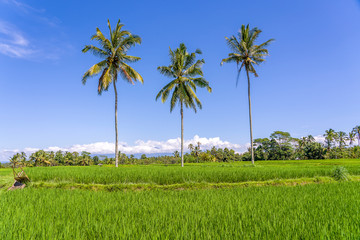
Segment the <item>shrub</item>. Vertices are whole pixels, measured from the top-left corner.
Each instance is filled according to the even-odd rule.
[[[339,166],[334,169],[332,177],[337,181],[347,181],[348,179],[348,172],[346,168],[342,166]]]

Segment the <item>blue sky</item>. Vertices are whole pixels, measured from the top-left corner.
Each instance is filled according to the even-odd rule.
[[[241,75],[239,86],[235,88],[236,66],[231,64],[220,66],[220,62],[229,52],[224,37],[235,34],[243,23],[264,30],[259,41],[275,38],[275,42],[269,47],[270,55],[265,63],[258,68],[259,78],[252,79],[252,95],[254,138],[266,137],[276,130],[289,131],[295,138],[309,134],[320,135],[329,127],[347,132],[360,123],[359,99],[360,79],[359,57],[360,53],[360,2],[352,0],[286,1],[168,1],[109,1],[105,4],[95,1],[40,1],[0,0],[0,161],[5,161],[11,151],[43,148],[89,150],[89,148],[112,149],[111,145],[114,141],[114,98],[113,89],[98,97],[96,90],[96,78],[90,79],[84,87],[81,83],[81,76],[98,58],[81,52],[83,45],[91,43],[90,38],[97,26],[106,33],[108,17],[113,25],[120,18],[126,29],[142,37],[143,43],[129,51],[143,60],[132,65],[143,76],[145,84],[131,85],[119,80],[119,139],[127,152],[136,151],[151,152],[153,146],[168,146],[177,147],[180,133],[180,119],[178,109],[169,114],[169,103],[155,102],[155,95],[169,80],[159,74],[155,67],[168,64],[168,47],[175,48],[183,41],[191,52],[199,47],[203,52],[205,77],[213,89],[212,94],[199,90],[198,95],[203,104],[203,109],[196,114],[190,110],[185,111],[185,138],[190,142],[196,135],[209,145],[228,146],[244,150],[249,138],[247,94],[245,76]]]

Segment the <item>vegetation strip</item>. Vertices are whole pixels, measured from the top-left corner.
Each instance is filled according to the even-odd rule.
[[[188,183],[174,184],[164,185],[144,183],[136,184],[123,184],[125,183],[117,184],[80,184],[68,182],[34,182],[30,184],[30,187],[35,188],[71,189],[76,189],[98,191],[131,191],[154,190],[187,190],[210,189],[223,188],[246,187],[278,186],[293,186],[309,184],[332,183],[337,181],[330,177],[316,177],[314,178],[283,179],[278,179],[263,181],[253,181],[233,183]],[[351,176],[349,181],[360,181],[360,176]]]

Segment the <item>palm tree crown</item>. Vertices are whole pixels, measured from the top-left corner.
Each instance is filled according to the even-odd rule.
[[[89,51],[95,55],[103,59],[103,60],[92,66],[83,76],[82,81],[84,85],[88,78],[101,73],[98,86],[98,93],[101,94],[103,90],[108,90],[109,85],[113,82],[116,82],[119,73],[123,78],[125,80],[132,84],[137,80],[143,83],[143,79],[140,74],[130,67],[127,63],[135,62],[142,59],[138,57],[127,55],[127,52],[131,47],[141,43],[141,39],[138,35],[133,35],[128,31],[122,30],[123,24],[120,24],[120,19],[118,22],[115,29],[112,30],[108,19],[108,26],[110,34],[110,38],[108,40],[98,28],[96,28],[96,33],[91,38],[91,40],[96,40],[100,46],[100,48],[93,45],[86,45],[81,52],[85,53]]]
[[[326,130],[324,135],[323,135],[325,138],[325,143],[327,147],[328,150],[330,150],[330,149],[332,145],[332,144],[336,137],[336,132],[332,129],[331,128],[328,130]]]
[[[161,97],[161,101],[164,103],[167,99],[171,91],[173,90],[170,105],[170,111],[173,110],[177,103],[184,104],[188,108],[192,108],[196,113],[197,107],[201,109],[202,105],[196,94],[197,87],[203,88],[205,87],[210,93],[212,90],[208,82],[203,77],[203,73],[201,68],[204,63],[204,59],[196,60],[196,54],[201,54],[201,52],[198,48],[194,53],[188,53],[185,44],[181,43],[179,48],[174,51],[169,48],[170,60],[171,64],[168,66],[159,66],[158,69],[163,75],[173,79],[167,85],[163,87],[157,95],[156,100]]]
[[[234,35],[229,38],[225,37],[227,43],[229,47],[233,52],[228,54],[228,58],[222,59],[221,64],[226,63],[235,62],[238,66],[238,75],[237,80],[238,82],[239,75],[243,67],[249,72],[254,74],[256,78],[258,75],[254,67],[254,63],[256,66],[265,61],[265,57],[268,56],[268,50],[265,48],[275,39],[270,39],[260,45],[256,45],[255,42],[259,36],[262,31],[257,28],[250,29],[249,26],[242,25],[241,29],[238,33],[238,38]]]

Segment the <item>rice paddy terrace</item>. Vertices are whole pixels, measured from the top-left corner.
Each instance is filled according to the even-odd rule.
[[[270,161],[257,162],[255,167],[243,162],[230,163],[188,164],[183,168],[173,165],[125,165],[118,168],[105,166],[75,167],[41,167],[27,168],[26,171],[31,181],[24,190],[6,191],[13,181],[11,169],[0,169],[0,239],[7,239],[239,239],[360,239],[360,159],[341,159],[332,160]],[[346,169],[337,174],[344,175],[347,181],[338,181],[335,169],[341,165]]]

